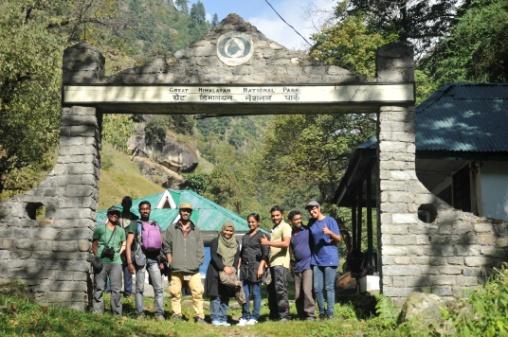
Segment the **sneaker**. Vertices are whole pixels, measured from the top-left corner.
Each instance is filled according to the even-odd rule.
[[[309,316],[307,317],[303,320],[309,321],[313,321],[316,319],[312,316]]]
[[[237,325],[240,326],[244,326],[248,325],[248,322],[251,321],[243,318],[241,318],[238,323]]]
[[[206,322],[203,318],[199,317],[195,317],[194,320],[195,323],[202,324],[206,324]]]
[[[155,318],[156,320],[163,321],[165,319],[163,315],[156,315]]]
[[[231,326],[231,324],[225,321],[220,322],[220,325],[223,326],[228,326],[226,327]]]
[[[222,324],[222,322],[216,320],[212,320],[211,324],[214,326],[221,326]]]
[[[252,318],[248,320],[246,324],[247,325],[254,325],[258,323],[258,321],[256,319]]]

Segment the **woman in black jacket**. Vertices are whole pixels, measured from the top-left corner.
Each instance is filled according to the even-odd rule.
[[[240,278],[243,282],[243,288],[245,295],[245,303],[242,307],[242,316],[238,324],[239,326],[252,325],[256,324],[260,314],[261,302],[261,287],[262,277],[266,269],[267,265],[269,250],[267,246],[261,245],[260,240],[266,235],[259,230],[260,217],[257,213],[252,213],[247,216],[247,220],[250,231],[243,236],[242,241],[241,255]],[[252,294],[253,302],[253,309],[251,313],[249,306],[249,298]]]
[[[216,326],[231,326],[227,321],[228,308],[229,298],[235,296],[236,288],[224,285],[220,281],[219,272],[223,272],[231,276],[236,274],[237,266],[238,268],[240,254],[239,245],[234,236],[234,226],[230,222],[223,225],[217,238],[212,240],[210,244],[211,260],[207,271],[205,285],[205,292],[210,299],[211,316],[212,324]]]

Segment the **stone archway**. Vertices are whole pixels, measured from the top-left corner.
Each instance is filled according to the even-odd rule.
[[[393,152],[404,157],[395,160],[414,161],[414,134],[413,130],[414,78],[412,49],[401,42],[385,46],[377,54],[377,78],[363,78],[337,66],[327,66],[311,60],[304,54],[288,50],[263,36],[257,29],[236,15],[230,15],[202,40],[168,58],[157,59],[143,66],[125,70],[108,77],[104,77],[104,57],[91,46],[82,43],[69,48],[64,52],[62,101],[63,105],[60,132],[59,155],[55,167],[41,185],[23,195],[0,204],[0,210],[6,215],[0,218],[0,248],[2,280],[19,279],[31,288],[39,301],[70,306],[84,310],[89,301],[90,279],[87,256],[90,245],[91,230],[94,226],[98,195],[100,131],[102,113],[262,114],[322,112],[380,112],[379,132],[380,136],[380,173],[397,171],[417,182],[413,166],[392,168],[385,158]],[[27,211],[29,205],[44,205],[48,211],[44,222],[31,219]],[[416,213],[409,209],[393,215],[394,219],[403,218],[408,223],[416,222]],[[395,213],[384,209],[381,201],[381,220]],[[381,199],[387,193],[386,184],[381,180]],[[393,122],[401,123],[404,127],[396,131]]]

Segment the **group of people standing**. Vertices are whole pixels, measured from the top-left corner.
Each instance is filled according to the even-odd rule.
[[[298,318],[308,320],[315,320],[315,302],[321,319],[332,318],[335,299],[335,278],[339,260],[337,244],[341,239],[339,227],[334,219],[322,213],[319,203],[312,201],[305,205],[310,217],[309,226],[303,226],[303,214],[295,209],[288,214],[289,223],[285,222],[283,209],[278,206],[271,207],[270,214],[273,226],[270,234],[260,228],[260,216],[254,212],[247,216],[249,230],[239,242],[235,236],[235,226],[231,223],[224,223],[217,236],[209,243],[211,259],[208,267],[204,287],[198,270],[204,259],[204,246],[201,233],[191,220],[192,204],[180,203],[178,220],[163,232],[157,223],[150,220],[151,204],[143,200],[139,205],[140,219],[130,212],[132,201],[127,196],[122,203],[123,209],[112,207],[107,210],[107,224],[97,226],[93,235],[92,253],[101,261],[100,266],[94,266],[95,280],[93,311],[100,313],[104,311],[103,294],[108,277],[111,284],[111,307],[114,314],[122,314],[121,290],[123,269],[125,293],[129,294],[132,274],[136,275],[135,293],[136,313],[141,317],[144,312],[144,289],[145,273],[148,272],[154,292],[157,319],[164,319],[163,275],[168,274],[172,319],[183,320],[181,304],[183,286],[187,284],[192,296],[195,323],[204,323],[203,296],[210,298],[210,316],[212,325],[229,327],[228,318],[229,299],[236,297],[242,306],[242,314],[238,326],[255,325],[260,317],[262,283],[267,284],[269,313],[270,320],[289,320],[288,277],[292,265],[295,284],[295,296]]]

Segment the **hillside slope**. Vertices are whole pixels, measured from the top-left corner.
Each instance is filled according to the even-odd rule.
[[[99,203],[98,208],[106,208],[114,204],[119,204],[124,196],[128,195],[134,198],[163,191],[162,187],[154,183],[143,176],[135,163],[131,161],[128,155],[113,148],[113,146],[105,142],[101,151],[101,160],[102,162],[99,181]]]

